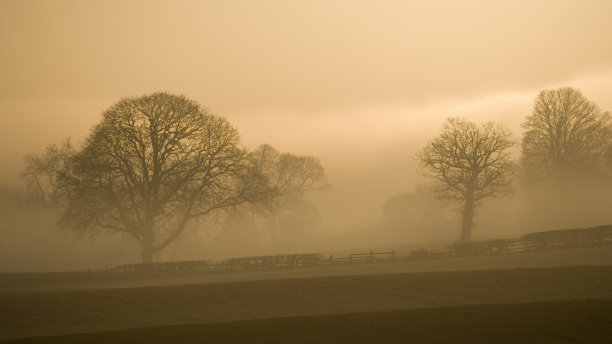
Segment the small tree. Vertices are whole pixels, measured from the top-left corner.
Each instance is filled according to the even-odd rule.
[[[444,208],[444,202],[438,198],[435,192],[428,186],[421,184],[417,184],[412,192],[405,192],[394,195],[385,202],[382,209],[386,222],[400,226],[415,225],[434,222],[441,220],[445,217]]]
[[[58,184],[58,176],[60,172],[68,170],[70,162],[75,152],[70,140],[67,137],[59,146],[55,144],[51,144],[47,146],[45,152],[42,156],[34,155],[28,155],[25,157],[26,163],[26,167],[22,175],[26,181],[30,196],[49,207],[55,207],[59,206],[64,195]]]
[[[267,194],[264,179],[250,163],[247,152],[240,144],[238,132],[223,118],[213,115],[196,103],[184,97],[160,92],[146,96],[123,99],[104,112],[102,121],[93,128],[82,149],[71,156],[68,168],[58,170],[57,185],[65,195],[60,223],[78,232],[95,232],[106,230],[125,233],[135,239],[142,248],[142,262],[151,262],[155,253],[165,248],[180,235],[189,224],[208,214],[247,202],[257,201]]]
[[[472,122],[459,118],[448,118],[440,135],[429,142],[417,156],[421,166],[421,173],[425,176],[435,179],[438,185],[436,191],[447,197],[464,201],[461,235],[461,241],[470,241],[473,224],[473,219],[478,202],[485,198],[506,195],[511,191],[511,178],[512,166],[509,149],[514,145],[511,133],[502,125],[488,122],[478,126]]]
[[[604,167],[607,155],[612,143],[612,137],[610,127],[612,123],[610,113],[601,111],[597,105],[588,99],[578,90],[568,87],[551,90],[545,90],[539,93],[535,102],[532,115],[527,116],[522,126],[525,130],[522,141],[522,165],[526,175],[531,179],[565,178],[578,171],[589,171],[598,170]]]
[[[298,156],[288,153],[280,153],[270,145],[262,144],[251,155],[251,160],[261,175],[266,177],[267,185],[270,195],[265,202],[258,204],[257,210],[266,220],[270,226],[271,232],[271,238],[274,242],[279,239],[279,225],[292,223],[295,227],[298,222],[302,225],[311,225],[316,221],[318,214],[314,205],[304,199],[304,194],[309,191],[325,189],[329,187],[326,174],[319,160],[311,156]]]

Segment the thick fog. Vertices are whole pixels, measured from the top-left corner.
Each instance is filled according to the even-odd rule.
[[[534,101],[540,91],[565,86],[576,88],[605,111],[612,111],[612,27],[610,2],[594,1],[584,4],[556,1],[493,3],[485,1],[439,3],[435,2],[316,1],[302,4],[279,1],[237,2],[180,2],[171,6],[164,2],[33,2],[3,1],[0,5],[0,143],[0,214],[0,272],[97,269],[139,261],[139,247],[124,236],[108,234],[81,238],[57,226],[58,211],[28,201],[22,176],[25,154],[42,154],[46,146],[70,136],[77,147],[101,119],[102,112],[121,99],[161,91],[185,95],[225,118],[239,130],[244,145],[251,150],[266,142],[281,152],[318,157],[327,174],[330,189],[307,192],[305,198],[317,207],[317,219],[306,225],[287,224],[279,240],[271,240],[269,231],[261,223],[212,218],[195,223],[155,260],[220,259],[239,256],[300,252],[331,252],[388,247],[400,249],[437,248],[459,239],[462,204],[439,200],[428,192],[428,180],[418,173],[415,155],[440,131],[447,116],[459,116],[475,122],[492,121],[504,123],[514,134],[513,158],[518,164],[525,117],[532,113]],[[516,181],[514,194],[504,198],[483,200],[476,210],[474,240],[517,237],[528,232],[612,223],[612,180],[584,177],[569,181],[563,188],[542,184],[536,189]]]

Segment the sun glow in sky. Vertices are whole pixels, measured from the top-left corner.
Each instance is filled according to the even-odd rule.
[[[174,1],[0,1],[0,179],[13,183],[23,167],[23,154],[43,151],[44,146],[70,136],[78,142],[101,117],[101,112],[119,99],[160,90],[186,95],[225,117],[239,129],[246,145],[251,148],[266,142],[281,150],[320,157],[334,187],[327,194],[316,196],[325,220],[326,213],[340,215],[326,221],[329,228],[355,227],[376,220],[383,202],[393,194],[411,189],[418,180],[413,156],[440,128],[445,117],[456,114],[476,121],[487,120],[504,121],[520,139],[520,125],[539,90],[561,86],[577,87],[605,110],[612,110],[612,3],[608,1]],[[351,216],[358,209],[368,209],[367,216]]]

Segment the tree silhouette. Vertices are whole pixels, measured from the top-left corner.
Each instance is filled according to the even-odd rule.
[[[129,234],[141,245],[142,262],[151,262],[155,253],[165,248],[182,233],[187,226],[203,216],[247,202],[258,201],[267,194],[264,179],[250,163],[247,151],[240,145],[238,132],[227,120],[212,114],[195,102],[184,97],[163,93],[156,93],[146,96],[122,99],[104,112],[102,121],[93,128],[82,149],[70,158],[70,168],[60,171],[57,183],[67,194],[60,223],[81,233],[108,230]]]
[[[522,156],[521,163],[526,175],[530,179],[565,178],[576,172],[601,168],[612,142],[610,113],[601,111],[597,105],[583,96],[579,90],[567,87],[550,90],[545,90],[539,93],[535,102],[532,115],[527,116],[522,126],[525,130],[522,141]]]
[[[391,196],[384,204],[382,210],[386,221],[391,224],[402,227],[411,226],[428,223],[433,223],[444,219],[445,215],[444,208],[444,201],[437,197],[436,193],[431,187],[421,184],[417,184],[412,192],[404,192]]]
[[[425,176],[432,178],[437,182],[437,191],[447,197],[464,201],[461,237],[461,241],[470,241],[473,224],[474,211],[478,202],[485,198],[505,195],[511,191],[511,178],[512,166],[509,150],[514,144],[510,131],[500,124],[488,122],[478,126],[472,122],[459,118],[448,118],[442,130],[441,134],[428,143],[417,156],[421,166],[420,172]]]
[[[271,196],[266,198],[266,202],[258,204],[258,213],[262,214],[271,229],[271,237],[272,241],[278,240],[280,235],[279,230],[279,225],[292,223],[295,227],[298,222],[302,225],[312,225],[318,218],[318,213],[315,207],[303,197],[306,192],[314,190],[322,190],[329,187],[326,174],[319,160],[311,156],[299,156],[289,153],[280,153],[270,145],[262,144],[251,154],[251,159],[261,175],[266,176],[267,186]]]
[[[56,207],[60,205],[64,195],[58,184],[58,176],[59,172],[69,169],[70,161],[75,152],[70,139],[65,139],[59,146],[55,144],[51,144],[46,147],[45,153],[41,156],[31,154],[25,157],[26,162],[26,166],[22,175],[25,179],[30,196],[49,207]]]

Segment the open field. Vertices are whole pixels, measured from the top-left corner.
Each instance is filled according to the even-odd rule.
[[[212,323],[258,319],[354,313],[486,304],[511,304],[531,302],[565,300],[612,299],[612,266],[587,266],[578,267],[442,272],[341,276],[331,276],[315,278],[271,280],[155,287],[87,290],[7,291],[0,292],[0,339],[48,335],[59,335],[84,332],[97,332],[130,328],[193,323]]]
[[[586,249],[556,250],[508,255],[375,264],[350,265],[277,271],[216,273],[187,276],[144,276],[84,273],[2,275],[0,279],[0,340],[45,336],[61,336],[33,341],[41,342],[93,342],[146,342],[179,342],[177,336],[186,343],[208,338],[213,342],[256,342],[251,335],[256,334],[262,341],[299,342],[287,336],[300,336],[307,342],[358,342],[354,338],[379,338],[382,342],[404,341],[411,338],[424,338],[418,342],[478,341],[470,339],[472,335],[488,337],[500,335],[512,342],[562,342],[566,339],[577,342],[590,333],[593,340],[581,341],[591,343],[610,336],[612,325],[612,258],[610,245]],[[229,336],[231,341],[221,340]]]
[[[475,305],[379,312],[264,319],[230,322],[148,327],[118,331],[50,337],[28,338],[9,342],[24,344],[77,343],[144,343],[148,344],[165,343],[608,343],[612,335],[612,300],[589,300],[577,300],[504,305]]]
[[[273,279],[304,278],[327,276],[361,275],[403,273],[461,271],[572,266],[597,265],[612,265],[612,245],[524,252],[511,254],[420,260],[401,260],[391,263],[342,265],[288,269],[252,271],[235,271],[165,275],[108,273],[102,272],[71,272],[0,274],[0,292],[10,290],[87,289],[114,288],[126,288],[150,286],[160,286],[233,282]]]

